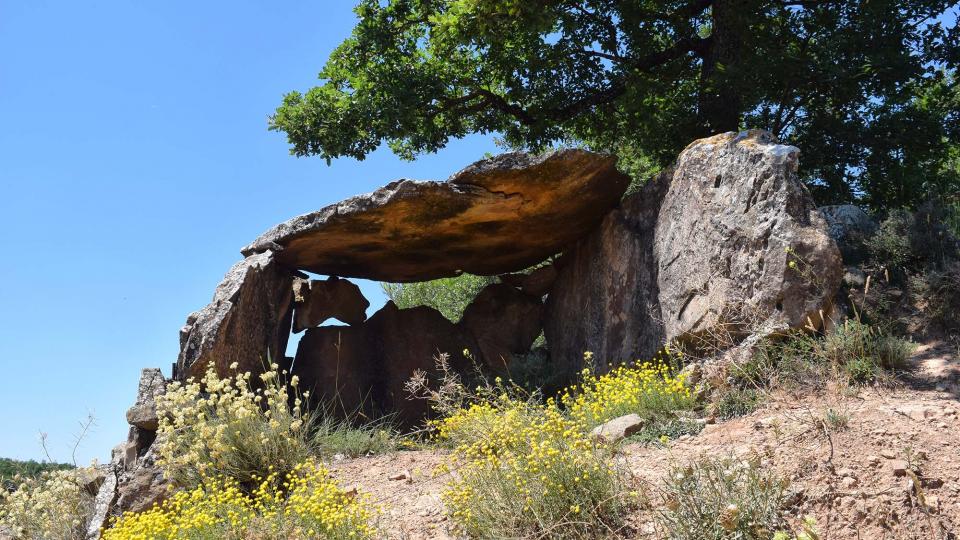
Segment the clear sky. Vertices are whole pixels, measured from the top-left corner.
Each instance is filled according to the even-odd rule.
[[[266,120],[286,91],[309,88],[330,51],[349,34],[354,22],[351,0],[270,2],[256,1],[0,1],[0,246],[0,457],[41,459],[38,431],[48,432],[53,458],[69,461],[72,435],[89,410],[95,414],[98,425],[78,450],[78,462],[108,458],[110,448],[126,438],[125,410],[133,402],[141,367],[162,367],[167,376],[178,351],[178,331],[188,314],[206,304],[226,270],[241,257],[239,249],[273,224],[399,178],[443,178],[495,149],[490,137],[473,137],[413,162],[403,162],[384,149],[362,162],[344,159],[327,166],[323,159],[290,157],[283,134],[266,131]],[[363,288],[375,308],[384,302],[377,285],[369,282]]]

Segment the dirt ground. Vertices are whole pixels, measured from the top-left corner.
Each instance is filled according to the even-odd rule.
[[[726,456],[756,460],[790,480],[791,513],[794,519],[812,515],[822,539],[952,539],[960,535],[960,361],[955,344],[933,343],[918,347],[912,359],[916,369],[893,388],[864,388],[855,393],[835,391],[818,396],[774,395],[755,413],[729,421],[710,424],[697,436],[685,436],[662,447],[624,445],[620,455],[638,486],[656,502],[658,486],[671,467],[701,456]],[[434,469],[444,460],[443,452],[418,450],[350,460],[336,460],[332,465],[334,475],[342,485],[356,488],[382,509],[381,525],[391,539],[454,539],[439,496],[448,477],[434,475]],[[647,508],[631,515],[632,538],[659,538]],[[826,430],[821,420],[829,408],[849,419],[845,428],[834,431]]]

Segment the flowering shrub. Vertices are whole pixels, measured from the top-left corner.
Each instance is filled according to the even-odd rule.
[[[124,515],[103,534],[103,540],[146,540],[176,538],[207,540],[251,538],[281,538],[294,540],[323,539],[356,539],[373,538],[376,532],[371,524],[372,515],[362,502],[339,489],[328,477],[328,470],[310,461],[296,466],[285,476],[273,471],[259,481],[258,487],[249,494],[233,479],[222,477],[206,480],[192,490],[178,492],[162,504],[142,513]]]
[[[314,417],[303,411],[302,399],[310,396],[306,391],[301,397],[296,391],[298,380],[295,376],[287,383],[281,379],[286,373],[278,373],[278,364],[272,364],[270,370],[260,375],[265,387],[254,390],[250,382],[251,373],[237,374],[222,380],[211,369],[201,381],[189,380],[184,384],[173,382],[165,394],[157,399],[157,409],[160,420],[157,439],[155,443],[159,464],[176,484],[186,487],[198,486],[205,478],[222,476],[237,480],[243,486],[253,485],[257,477],[266,476],[271,465],[283,476],[308,458],[311,452],[310,429]],[[291,390],[295,395],[290,406]]]
[[[612,460],[608,449],[596,443],[555,407],[504,398],[493,404],[475,404],[439,423],[440,438],[452,437],[464,441],[454,449],[453,464],[458,470],[442,496],[453,521],[461,532],[471,537],[489,537],[494,532],[499,537],[593,538],[601,531],[617,528],[625,508],[622,475]],[[488,437],[474,437],[480,427],[489,427]]]
[[[670,368],[665,361],[658,360],[619,367],[604,375],[594,375],[588,370],[582,371],[582,382],[562,393],[561,402],[571,418],[588,429],[617,417],[633,413],[650,420],[672,415],[674,411],[692,409],[695,400],[685,382],[685,375],[672,376]]]
[[[0,528],[7,528],[11,530],[14,538],[26,540],[44,540],[48,539],[69,540],[85,538],[85,528],[87,517],[92,510],[93,498],[84,487],[86,481],[83,469],[44,472],[39,477],[29,478],[15,477],[16,490],[11,492],[4,490],[0,491]]]
[[[447,369],[442,356],[437,365],[444,374],[439,390],[427,390],[424,381],[416,378],[412,387],[431,399],[442,418],[431,422],[439,442],[454,447],[451,463],[444,469],[455,469],[454,480],[449,483],[443,497],[455,525],[469,537],[593,538],[619,528],[624,513],[638,495],[626,493],[624,474],[612,456],[612,449],[589,436],[593,426],[632,412],[661,423],[675,418],[675,411],[694,407],[694,399],[681,376],[673,376],[664,359],[619,368],[598,377],[584,370],[581,383],[564,391],[558,401],[551,398],[544,402],[499,379],[470,391]]]

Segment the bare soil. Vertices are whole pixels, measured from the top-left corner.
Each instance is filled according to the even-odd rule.
[[[919,346],[912,358],[914,371],[900,378],[893,387],[830,390],[821,395],[774,394],[760,408],[748,416],[708,425],[697,436],[684,436],[661,447],[634,444],[623,446],[620,455],[638,488],[649,494],[652,506],[657,504],[659,486],[671,467],[702,456],[726,456],[756,460],[790,481],[791,515],[795,521],[809,515],[816,519],[818,531],[823,539],[951,539],[960,534],[960,361],[955,344],[937,342]],[[454,539],[439,496],[448,477],[433,472],[444,459],[442,450],[416,450],[333,462],[333,474],[342,485],[355,487],[381,508],[381,525],[390,539]],[[651,519],[653,507],[638,510],[630,519],[634,538],[661,538]],[[823,421],[828,408],[847,419],[847,426],[829,430]]]

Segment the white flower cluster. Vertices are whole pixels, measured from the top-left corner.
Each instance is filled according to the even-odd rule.
[[[237,373],[221,380],[211,368],[200,381],[190,379],[184,384],[174,382],[156,402],[160,421],[156,446],[159,463],[169,478],[181,486],[190,487],[198,485],[204,478],[223,475],[245,482],[263,474],[271,465],[280,470],[291,468],[308,456],[309,446],[305,432],[311,416],[303,411],[303,397],[296,390],[296,377],[288,385],[285,381],[286,371],[279,372],[275,363],[259,377],[263,384],[252,384],[250,373]],[[237,370],[236,362],[230,368]]]

